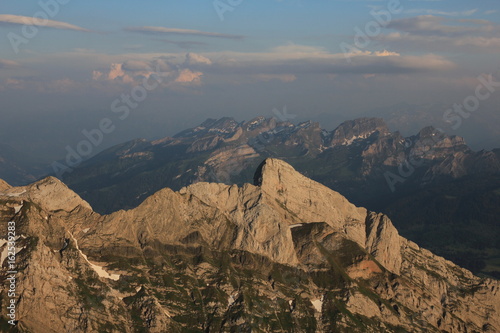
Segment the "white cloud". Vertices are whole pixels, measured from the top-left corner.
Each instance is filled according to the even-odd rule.
[[[178,76],[175,80],[174,82],[179,83],[189,84],[193,84],[197,85],[201,84],[201,78],[204,74],[201,72],[194,72],[189,69],[184,69],[182,70],[181,70]]]
[[[400,56],[400,54],[396,52],[386,51],[388,50],[385,50],[381,51],[377,51],[373,53],[375,54],[373,55],[382,57],[387,56]]]
[[[92,78],[94,81],[101,80],[103,78],[104,74],[100,71],[94,70],[92,74]]]
[[[432,9],[411,9],[403,11],[407,14],[420,14],[435,15],[450,16],[455,17],[470,16],[474,14],[478,11],[478,9],[474,9],[462,11],[444,11]]]
[[[197,53],[163,53],[103,54],[88,50],[84,52],[69,52],[23,60],[20,65],[22,72],[17,74],[19,78],[24,77],[29,81],[32,77],[42,82],[44,78],[54,78],[54,73],[58,73],[60,78],[68,78],[76,82],[80,82],[96,89],[114,92],[124,89],[122,85],[131,86],[141,84],[145,78],[149,78],[159,70],[163,79],[162,85],[163,89],[175,89],[180,86],[187,92],[196,92],[188,88],[211,84],[251,83],[256,81],[295,82],[304,80],[353,75],[361,76],[369,74],[388,75],[423,73],[445,71],[455,67],[454,63],[445,57],[431,54],[424,54],[417,57],[388,50],[366,51],[351,55],[351,63],[347,62],[344,54],[332,52],[320,47],[314,47],[295,44],[286,44],[260,52],[239,52],[229,51]],[[78,69],[73,65],[79,63]],[[38,68],[34,73],[32,68]],[[77,87],[73,84],[68,87]]]
[[[120,81],[124,83],[134,83],[134,79],[123,70],[124,64],[116,63],[112,64],[111,65],[110,70],[107,76],[107,79],[111,81],[118,79]]]
[[[0,69],[5,68],[11,68],[19,66],[19,64],[15,61],[3,59],[0,59]]]
[[[351,63],[347,62],[343,53],[331,53],[322,48],[290,44],[273,48],[269,52],[253,53],[241,53],[233,52],[204,54],[212,59],[217,59],[212,66],[204,68],[206,74],[248,75],[264,79],[277,78],[297,79],[300,75],[365,74],[393,74],[434,70],[447,70],[454,67],[454,63],[444,57],[431,54],[414,57],[387,50],[377,51],[364,51],[350,55]]]
[[[67,23],[58,21],[48,20],[44,20],[32,17],[13,15],[2,14],[0,17],[0,24],[28,25],[31,26],[45,27],[57,29],[72,30],[86,32],[90,32],[90,30],[74,25]]]
[[[198,30],[186,29],[172,28],[153,26],[144,26],[140,27],[129,27],[124,29],[127,31],[146,34],[153,34],[176,35],[186,35],[202,37],[222,38],[229,39],[242,39],[245,37],[240,35],[218,33],[202,31]]]
[[[207,66],[211,64],[210,60],[203,56],[189,53],[184,56],[184,63],[177,58],[172,56],[162,57],[153,57],[149,60],[130,59],[120,63],[112,63],[107,71],[93,70],[92,75],[94,81],[104,81],[135,85],[140,84],[144,78],[148,78],[161,72],[163,79],[163,87],[171,86],[176,84],[187,85],[200,85],[202,81],[203,72],[188,67],[199,65],[203,65]]]
[[[481,53],[496,52],[500,52],[500,27],[492,22],[484,19],[454,19],[439,17],[431,15],[425,15],[414,17],[395,20],[388,25],[388,28],[396,30],[395,32],[375,37],[374,39],[387,45],[401,49],[431,49],[437,51],[443,51],[447,52],[460,50],[468,52]]]
[[[186,55],[186,59],[185,64],[188,65],[197,65],[195,64],[211,65],[212,63],[212,61],[208,58],[198,54],[194,53],[189,53]]]
[[[278,80],[284,82],[292,82],[298,79],[297,78],[296,76],[292,74],[256,74],[258,75],[254,75],[254,76],[257,80],[267,82],[267,81]]]

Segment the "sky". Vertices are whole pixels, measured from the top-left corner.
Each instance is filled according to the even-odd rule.
[[[25,154],[46,162],[64,157],[68,147],[75,147],[93,133],[95,144],[89,156],[112,145],[136,138],[157,139],[197,125],[207,118],[229,116],[241,121],[257,116],[278,117],[296,122],[306,120],[318,121],[330,131],[342,121],[363,116],[384,117],[393,129],[410,135],[428,124],[443,128],[446,132],[463,136],[476,149],[500,147],[500,74],[500,5],[497,0],[468,1],[460,0],[370,0],[258,0],[108,1],[47,0],[33,1],[1,0],[0,12],[0,140]]]

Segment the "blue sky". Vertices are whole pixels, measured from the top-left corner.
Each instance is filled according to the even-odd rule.
[[[124,28],[132,26],[162,26],[242,35],[246,37],[244,43],[219,43],[211,47],[221,47],[233,50],[263,49],[288,42],[325,47],[332,51],[338,51],[338,44],[344,36],[352,35],[354,26],[362,26],[371,19],[370,8],[387,8],[388,1],[307,1],[303,0],[261,1],[248,1],[244,0],[231,11],[224,12],[224,21],[220,20],[214,8],[214,2],[189,0],[185,1],[71,1],[65,5],[60,5],[60,11],[52,19],[69,23],[94,31],[91,36],[47,30],[36,37],[47,42],[30,43],[30,49],[45,52],[59,52],[76,48],[87,48],[116,54],[129,45],[143,45],[145,50],[152,52],[175,50],[173,44],[169,47],[153,42],[153,37],[146,41],[143,37],[123,32]],[[485,0],[476,2],[455,0],[433,1],[402,1],[403,13],[397,15],[397,19],[428,14],[443,17],[485,19],[498,23],[499,14],[494,7],[499,7],[498,2]],[[30,17],[42,9],[37,1],[21,2],[13,0],[3,0],[0,9],[1,13]],[[2,57],[13,58],[8,49],[2,48]],[[49,48],[47,40],[57,39],[56,43],[51,40]],[[4,27],[3,32],[9,30]]]
[[[109,113],[112,102],[153,74],[151,68],[161,68],[164,80],[105,141],[100,148],[137,137],[158,138],[199,123],[208,117],[232,116],[239,120],[247,120],[257,115],[272,116],[272,108],[285,106],[299,119],[319,120],[328,129],[340,121],[360,116],[389,116],[373,110],[393,109],[395,105],[435,105],[418,117],[418,126],[438,123],[447,106],[463,101],[478,86],[478,76],[496,73],[499,68],[498,57],[500,50],[500,6],[497,1],[485,0],[476,2],[456,0],[428,1],[400,1],[401,11],[393,12],[384,24],[377,23],[373,14],[387,11],[397,0],[380,1],[288,0],[276,1],[216,0],[232,9],[224,12],[222,21],[211,1],[97,1],[51,0],[33,1],[3,0],[0,9],[0,95],[4,122],[0,124],[0,139],[33,155],[54,158],[64,154],[64,147],[81,140],[81,130],[91,128]],[[484,142],[500,136],[492,118],[498,120],[498,93],[481,103],[481,109],[456,133],[465,136],[468,141]],[[378,29],[368,37],[366,44],[355,44],[357,32],[368,33],[367,24]],[[58,10],[51,13],[41,7],[39,3],[58,4]],[[42,12],[47,13],[50,21],[34,20]],[[486,123],[488,136],[477,137]],[[12,47],[13,35],[24,40]],[[346,45],[353,46],[349,54],[344,53]]]

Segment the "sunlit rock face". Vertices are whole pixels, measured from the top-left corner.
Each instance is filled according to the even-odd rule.
[[[11,187],[0,181],[0,250],[5,252],[8,221],[16,222],[16,283],[16,320],[20,331],[43,332],[183,332],[187,331],[230,332],[500,332],[500,282],[479,277],[401,237],[387,216],[355,206],[338,193],[298,173],[289,164],[277,159],[266,159],[255,171],[254,183],[241,186],[199,182],[176,191],[165,188],[152,195],[136,208],[107,215],[96,214],[89,204],[55,178],[48,178],[25,187]],[[2,304],[9,302],[6,278],[9,264],[2,253]],[[6,318],[6,307],[2,305],[2,317]],[[8,321],[2,319],[1,326],[8,327]]]

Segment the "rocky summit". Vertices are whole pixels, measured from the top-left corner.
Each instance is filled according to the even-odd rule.
[[[257,168],[253,183],[240,186],[200,182],[175,191],[165,188],[150,196],[134,209],[101,215],[93,211],[90,205],[55,178],[50,177],[25,187],[12,187],[0,181],[1,314],[0,329],[22,332],[371,332],[500,332],[500,282],[481,278],[401,237],[387,216],[355,206],[340,194],[298,173],[289,164],[277,159],[267,159]],[[15,295],[10,295],[12,266],[8,257],[8,227],[15,224]],[[344,133],[333,140],[350,140],[360,133]],[[6,306],[15,303],[14,320],[9,323],[11,311]]]

